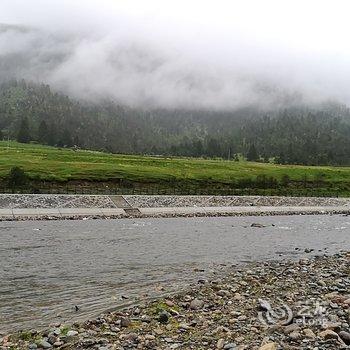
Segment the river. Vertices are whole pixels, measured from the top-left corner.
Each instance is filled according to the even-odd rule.
[[[10,332],[15,330],[46,327],[53,322],[69,322],[95,316],[105,310],[114,308],[139,298],[151,297],[178,289],[208,273],[219,264],[238,264],[269,259],[294,259],[315,254],[330,254],[343,250],[350,250],[350,217],[337,215],[331,216],[318,216],[229,217],[225,218],[187,218],[60,221],[0,222],[0,333]],[[267,227],[251,227],[251,223],[259,223]],[[314,249],[313,253],[305,253],[305,248]]]

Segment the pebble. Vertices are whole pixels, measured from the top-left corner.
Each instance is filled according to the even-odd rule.
[[[225,344],[225,340],[222,338],[218,340],[216,346],[217,349],[223,349]]]
[[[67,337],[74,337],[78,335],[78,332],[73,330],[71,330],[67,332]]]
[[[277,350],[277,346],[276,343],[268,343],[264,345],[259,348],[259,350]]]
[[[185,291],[151,302],[143,301],[140,305],[127,307],[122,310],[106,313],[95,319],[84,322],[75,323],[65,336],[61,335],[64,325],[59,325],[43,332],[34,332],[36,338],[47,342],[45,349],[52,348],[89,350],[146,349],[180,349],[273,350],[291,349],[323,350],[344,349],[350,343],[349,322],[350,311],[345,301],[349,299],[350,281],[348,273],[350,254],[346,252],[332,256],[320,256],[316,259],[310,255],[306,263],[281,261],[250,263],[246,266],[222,267],[212,270],[212,277],[204,284],[193,283]],[[35,349],[33,340],[23,340],[15,334],[11,336],[2,336],[0,350],[23,349]],[[283,314],[285,305],[293,310],[293,323],[284,326],[278,316]],[[302,311],[308,315],[304,318],[298,313]],[[344,287],[333,289],[341,283]],[[321,278],[324,283],[317,283]],[[37,344],[44,350],[44,345]]]
[[[344,344],[350,345],[350,333],[345,331],[340,331],[339,334],[340,338],[346,343]]]
[[[120,317],[120,326],[125,328],[130,326],[131,325],[131,321],[130,319],[126,317],[122,317],[121,319]]]
[[[306,328],[308,329],[304,329],[303,332],[306,338],[314,339],[316,336],[314,332],[310,329]]]
[[[331,330],[327,329],[327,330],[320,332],[319,335],[320,337],[326,340],[329,339],[338,339],[338,334],[335,332]]]
[[[196,298],[197,299],[192,300],[189,307],[191,308],[189,309],[197,310],[203,308],[204,304],[204,301],[202,300],[200,300]]]
[[[38,346],[44,349],[48,349],[53,347],[52,346],[48,341],[44,340],[40,340],[38,343]]]
[[[298,331],[294,331],[290,333],[289,336],[290,339],[296,341],[294,340],[298,340],[301,339],[301,335]]]

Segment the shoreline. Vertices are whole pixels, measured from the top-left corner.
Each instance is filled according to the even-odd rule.
[[[266,261],[226,267],[210,276],[199,280],[184,290],[152,301],[142,301],[133,306],[105,313],[94,319],[84,322],[75,323],[71,326],[55,324],[43,332],[33,331],[18,332],[10,336],[0,336],[0,346],[1,350],[20,349],[96,349],[100,350],[113,349],[221,349],[244,350],[316,349],[346,349],[350,342],[350,282],[348,278],[350,266],[350,253],[340,253],[331,256],[321,255],[308,258],[302,258],[297,261]]]
[[[0,221],[41,220],[69,220],[138,218],[197,217],[241,216],[306,215],[337,214],[350,215],[350,199],[346,198],[300,197],[289,197],[237,196],[148,196],[144,195],[138,196],[125,196],[117,195],[113,196],[89,195],[40,195],[0,194]]]
[[[250,211],[222,211],[220,207],[217,211],[205,212],[193,210],[193,212],[185,211],[187,212],[163,212],[148,214],[137,213],[129,214],[128,213],[117,215],[93,214],[67,214],[58,216],[43,214],[26,214],[24,213],[12,215],[0,215],[0,222],[27,221],[49,221],[72,220],[107,220],[128,219],[171,218],[182,218],[205,217],[237,217],[260,216],[284,216],[301,215],[305,216],[310,215],[341,215],[350,216],[350,209],[319,209],[319,208],[308,210],[291,210],[288,208],[282,208],[279,210],[254,210],[252,207]]]

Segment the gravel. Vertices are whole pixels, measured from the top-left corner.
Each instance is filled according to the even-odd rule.
[[[13,208],[114,208],[115,205],[109,196],[79,195],[45,195],[9,194],[0,194],[0,209]]]
[[[350,207],[350,198],[302,197],[252,196],[143,196],[145,195],[131,196],[121,196],[131,208],[177,207],[219,207],[242,206],[343,206]],[[0,194],[0,209],[11,208],[113,208],[117,206],[113,201],[110,196],[104,195],[54,195]]]
[[[350,206],[350,198],[308,197],[289,197],[267,196],[123,196],[132,207],[144,208],[161,207],[212,207],[219,206],[223,207],[234,206]]]
[[[200,280],[184,291],[152,301],[142,301],[137,305],[104,314],[97,318],[85,322],[68,325],[55,324],[43,332],[33,331],[22,332],[0,338],[0,350],[39,348],[49,344],[58,349],[94,349],[98,350],[125,349],[220,349],[253,350],[311,349],[315,350],[332,349],[348,349],[350,342],[350,294],[349,289],[350,253],[344,253],[331,256],[318,256],[293,262],[284,261],[280,262],[272,261],[220,268],[207,280]]]

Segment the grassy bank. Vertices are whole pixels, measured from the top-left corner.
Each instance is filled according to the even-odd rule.
[[[94,184],[99,183],[130,187],[141,186],[146,187],[159,186],[164,189],[178,187],[195,189],[231,189],[269,191],[279,193],[283,191],[300,192],[306,189],[315,191],[321,194],[327,191],[332,191],[345,195],[350,192],[350,167],[321,167],[281,165],[241,161],[237,162],[233,161],[184,158],[175,158],[129,155],[119,155],[83,150],[62,149],[38,145],[0,142],[0,177],[3,183],[11,168],[19,165],[28,175],[34,183],[48,182],[59,184],[75,183]]]

